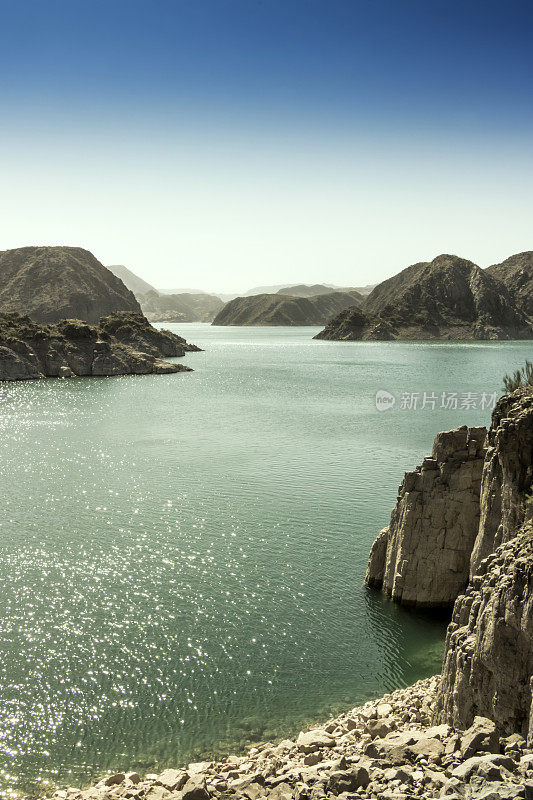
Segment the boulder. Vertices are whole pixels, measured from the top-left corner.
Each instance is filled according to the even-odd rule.
[[[208,800],[209,794],[206,785],[205,776],[198,774],[190,777],[181,790],[181,796],[182,800]]]
[[[333,747],[335,743],[335,739],[324,731],[319,729],[299,733],[296,744],[299,750],[304,753],[310,753],[324,747]]]
[[[460,780],[468,780],[472,774],[477,772],[480,767],[490,765],[503,768],[510,771],[514,771],[517,766],[513,760],[509,756],[494,754],[488,754],[481,756],[473,756],[467,759],[452,770],[452,776]]]
[[[491,720],[480,716],[476,716],[471,726],[466,730],[461,739],[460,751],[463,759],[467,759],[480,751],[487,751],[490,753],[499,753],[499,737],[497,732],[495,723]]]
[[[181,790],[183,786],[187,783],[189,776],[187,772],[183,770],[171,769],[166,769],[158,776],[157,783],[170,791]]]
[[[105,786],[109,787],[117,785],[122,783],[125,781],[126,775],[123,773],[115,773],[105,778],[103,782]]]

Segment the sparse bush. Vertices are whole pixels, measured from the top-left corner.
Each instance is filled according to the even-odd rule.
[[[504,387],[505,391],[508,393],[512,392],[519,388],[528,387],[533,387],[533,363],[527,360],[526,359],[525,366],[517,370],[512,375],[505,375],[503,379]]]

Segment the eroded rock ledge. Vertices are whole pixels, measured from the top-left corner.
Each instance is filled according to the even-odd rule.
[[[486,429],[463,426],[455,430],[439,433],[435,439],[432,453],[414,472],[407,472],[399,489],[398,501],[392,513],[390,523],[378,536],[371,550],[366,577],[366,584],[381,589],[394,600],[405,605],[427,607],[451,605],[468,583],[471,552],[478,532],[480,513],[480,487],[485,454]]]
[[[28,317],[13,313],[0,314],[0,380],[24,380],[48,377],[103,376],[131,374],[168,373],[192,370],[187,365],[165,362],[161,357],[181,357],[188,351],[200,349],[194,345],[190,345],[181,337],[169,331],[156,330],[141,314],[130,312],[117,312],[101,319],[98,327],[79,320],[64,320],[56,324],[40,325],[34,322]]]

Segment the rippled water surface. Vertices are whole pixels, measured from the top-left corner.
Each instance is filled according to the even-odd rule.
[[[2,512],[0,530],[0,779],[1,791],[35,791],[36,786],[85,784],[109,768],[125,767],[151,771],[293,732],[306,722],[439,670],[444,622],[400,610],[362,587],[369,545],[389,516],[403,472],[421,460],[439,429],[488,422],[491,410],[481,408],[481,394],[500,390],[502,373],[521,365],[531,347],[526,343],[426,344],[315,342],[310,328],[254,329],[189,325],[178,328],[206,351],[185,357],[196,372],[186,374],[0,384]],[[476,393],[476,409],[401,409],[400,392]],[[373,400],[377,389],[387,389],[398,398],[393,410],[379,413]]]

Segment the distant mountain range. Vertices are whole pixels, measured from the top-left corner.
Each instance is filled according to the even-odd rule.
[[[245,297],[239,297],[227,303],[214,319],[213,325],[239,325],[258,326],[281,325],[321,325],[340,311],[361,302],[363,298],[359,293],[355,292],[332,292],[311,297],[300,297],[281,294],[262,294]]]
[[[443,254],[429,262],[421,262],[410,266],[380,284],[370,293],[361,306],[349,308],[333,318],[315,338],[336,340],[453,339],[533,339],[531,321],[523,309],[530,306],[533,271],[532,254],[523,253],[485,270],[458,256]]]
[[[225,303],[217,296],[204,293],[159,294],[153,290],[139,297],[143,312],[150,321],[167,322],[210,322],[223,307]]]
[[[346,293],[355,292],[362,297],[371,290],[374,286],[356,287],[338,287],[327,284],[306,284],[262,286],[253,288],[241,295],[230,293],[207,292],[199,290],[182,288],[171,291],[159,291],[123,265],[112,265],[108,267],[135,295],[148,319],[155,322],[211,322],[225,304],[239,297],[247,297],[280,294],[298,297],[311,297],[336,293]],[[318,324],[322,324],[327,320],[320,314]],[[313,319],[316,319],[316,308],[313,308]],[[294,323],[298,324],[313,324],[311,323]],[[331,307],[336,308],[335,302]]]
[[[277,294],[304,297],[313,297],[313,296],[330,294],[334,292],[348,293],[355,292],[361,297],[365,292],[361,291],[361,289],[354,287],[333,287],[328,285],[322,284],[306,285],[308,284],[299,284],[297,285],[284,287],[277,292]]]
[[[472,262],[454,255],[441,255],[429,262],[417,262],[376,286],[366,295],[356,289],[334,290],[326,284],[297,284],[286,287],[273,286],[276,292],[244,295],[224,303],[217,295],[200,292],[161,294],[123,265],[114,265],[112,270],[105,267],[86,249],[66,246],[45,247],[31,246],[0,252],[0,312],[14,312],[28,316],[37,323],[54,323],[67,318],[77,318],[93,324],[113,312],[144,312],[151,321],[174,322],[212,321],[218,325],[326,325],[316,338],[340,340],[449,339],[533,339],[533,251],[516,254],[483,270]]]

